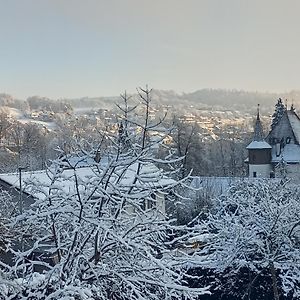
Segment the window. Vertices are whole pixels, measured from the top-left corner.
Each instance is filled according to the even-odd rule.
[[[145,212],[145,210],[152,209],[156,207],[156,195],[154,193],[150,194],[147,198],[146,196],[141,203],[141,207]]]
[[[156,200],[156,196],[153,192],[147,200],[147,209],[151,209],[155,207]]]
[[[253,172],[253,177],[256,178],[257,176],[257,172]]]

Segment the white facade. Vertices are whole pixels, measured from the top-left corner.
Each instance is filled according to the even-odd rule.
[[[263,178],[270,178],[270,175],[272,171],[272,165],[270,164],[249,164],[249,177],[252,178],[256,177]]]
[[[289,178],[292,183],[299,184],[300,182],[300,165],[299,163],[297,164],[287,164],[286,167],[286,174],[287,178]],[[278,177],[282,176],[279,172]]]

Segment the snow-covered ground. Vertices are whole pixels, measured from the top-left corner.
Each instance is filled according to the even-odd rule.
[[[19,110],[15,108],[7,107],[5,107],[5,112],[7,112],[10,117],[14,118],[19,120],[20,119],[24,118],[24,114]]]
[[[22,113],[19,109],[7,107],[6,106],[5,110],[11,118],[15,119],[22,123],[22,124],[33,123],[40,126],[45,127],[50,130],[52,130],[56,128],[56,124],[53,122],[47,122],[38,120],[34,120],[25,116],[23,112]]]
[[[29,123],[33,123],[37,125],[39,125],[43,127],[45,127],[49,130],[52,130],[56,128],[56,126],[55,122],[46,122],[37,120],[29,119],[31,118],[27,118],[23,117],[25,118],[18,119],[18,121],[24,124]]]

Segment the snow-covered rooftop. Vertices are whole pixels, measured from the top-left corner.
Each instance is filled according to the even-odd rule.
[[[210,192],[213,196],[218,196],[224,193],[226,193],[230,186],[235,183],[241,180],[244,180],[244,178],[238,177],[216,177],[194,176],[196,177],[192,177],[191,186],[192,188],[197,189],[201,189],[201,188],[205,189]]]
[[[254,149],[271,149],[272,147],[267,142],[263,141],[253,141],[245,148],[249,150]]]
[[[228,192],[230,187],[235,185],[239,182],[253,182],[261,180],[265,180],[263,178],[259,178],[239,177],[218,177],[192,176],[191,187],[194,189],[204,189],[209,192],[211,197],[217,197]],[[278,180],[278,178],[274,179],[267,179],[274,181],[274,180]]]
[[[293,112],[295,111],[287,111],[288,118],[290,122],[293,132],[298,143],[300,143],[300,120],[298,116]]]
[[[138,163],[135,163],[126,168],[124,166],[116,168],[114,173],[109,180],[110,185],[112,189],[117,187],[123,189],[129,188],[134,186],[142,190],[144,189],[155,188],[157,189],[174,185],[175,181],[163,175],[161,170],[154,165],[150,163],[142,166],[139,175],[135,175],[137,174]],[[95,167],[80,167],[82,168],[64,170],[55,181],[54,188],[62,190],[63,192],[71,195],[76,193],[75,175],[77,176],[77,180],[79,183],[79,191],[84,192],[89,187],[94,189],[103,177],[101,171]],[[35,198],[44,199],[49,192],[49,187],[53,181],[54,175],[51,171],[41,170],[43,171],[26,172],[22,172],[22,190]],[[8,174],[0,174],[0,179],[6,182],[15,188],[19,188],[19,173],[10,173]]]
[[[294,144],[286,144],[284,148],[282,150],[280,155],[278,157],[276,154],[276,150],[274,147],[272,150],[272,162],[279,162],[282,160],[283,160],[288,163],[300,163],[300,145]]]

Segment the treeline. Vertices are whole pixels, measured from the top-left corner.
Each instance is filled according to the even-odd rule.
[[[240,90],[210,89],[203,89],[188,93],[177,93],[171,90],[152,90],[152,99],[160,105],[167,105],[171,107],[183,108],[187,109],[191,106],[195,109],[208,109],[231,110],[238,110],[242,112],[252,112],[256,107],[260,102],[262,112],[267,114],[271,112],[276,99],[280,97],[287,100],[287,105],[295,104],[296,109],[300,102],[300,91],[292,91],[282,94],[278,93],[258,92],[251,92]],[[119,96],[105,97],[84,97],[72,99],[61,99],[55,100],[40,96],[33,96],[29,97],[25,100],[16,99],[12,96],[3,92],[0,96],[0,105],[21,109],[26,108],[32,110],[40,109],[41,110],[51,110],[55,112],[59,112],[75,108],[99,108],[112,109],[118,100]],[[138,95],[133,95],[133,99],[138,99]]]
[[[280,97],[288,100],[287,104],[289,107],[293,102],[296,107],[300,104],[300,91],[292,91],[283,94],[277,93],[249,92],[241,90],[210,89],[209,89],[202,89],[194,92],[178,94],[173,91],[169,91],[153,90],[153,99],[159,100],[160,103],[171,104],[171,105],[185,108],[192,105],[196,109],[208,109],[210,108],[222,110],[238,110],[242,112],[251,113],[257,108],[257,104],[261,104],[261,111],[266,114],[271,113],[276,100]]]
[[[64,100],[53,100],[46,97],[35,96],[29,97],[25,100],[22,100],[14,98],[10,94],[0,93],[0,106],[4,106],[21,110],[22,112],[35,111],[39,110],[42,111],[50,111],[55,113],[62,112],[72,111],[72,105],[68,101]]]

